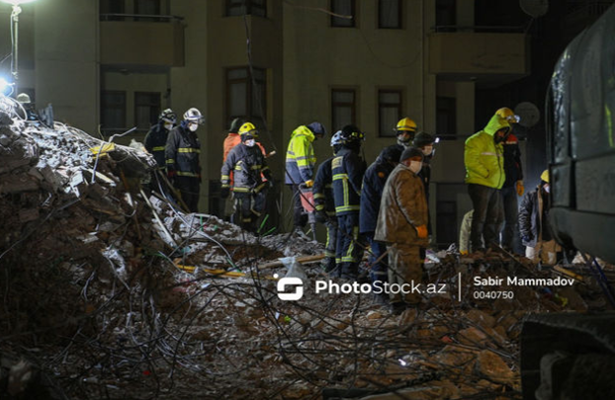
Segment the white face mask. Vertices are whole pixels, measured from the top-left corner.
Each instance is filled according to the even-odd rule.
[[[550,184],[549,186],[548,184],[544,186],[544,189],[546,193],[550,193]]]
[[[422,150],[423,154],[427,156],[432,154],[433,150],[433,146],[425,146]]]
[[[198,128],[198,124],[189,124],[189,126],[188,127],[191,132],[195,132]]]
[[[421,170],[422,166],[422,161],[411,161],[409,167],[410,170],[416,174]]]
[[[165,123],[164,126],[165,129],[170,131],[173,127],[173,124],[171,123]]]
[[[255,144],[255,139],[249,139],[245,141],[245,145],[249,147],[253,147]]]

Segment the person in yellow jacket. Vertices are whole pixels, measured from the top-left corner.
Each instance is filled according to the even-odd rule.
[[[495,114],[484,129],[476,133],[467,139],[465,143],[464,160],[466,171],[465,181],[468,185],[468,192],[472,201],[474,210],[470,238],[473,252],[481,249],[483,239],[486,246],[499,243],[498,226],[503,213],[500,191],[504,183],[505,177],[503,155],[503,143],[511,128],[507,120]]]
[[[300,126],[293,131],[288,146],[286,156],[286,161],[285,184],[289,185],[293,192],[293,217],[294,231],[301,232],[307,221],[307,216],[304,212],[301,202],[301,192],[300,187],[312,188],[314,180],[314,167],[316,162],[316,158],[314,154],[313,141],[326,135],[326,129],[320,122],[313,122],[310,124]]]

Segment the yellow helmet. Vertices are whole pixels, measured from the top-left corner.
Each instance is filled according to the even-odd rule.
[[[521,120],[519,116],[514,114],[514,113],[510,108],[504,107],[502,108],[501,108],[496,111],[496,115],[506,120],[510,123],[517,123]]]
[[[248,122],[242,124],[238,131],[239,135],[244,135],[248,134],[254,137],[258,137],[258,132],[256,128],[252,123]]]
[[[540,177],[541,180],[546,182],[549,183],[549,170],[547,169],[548,170],[544,170]]]
[[[412,119],[408,118],[403,118],[397,123],[396,130],[399,131],[405,131],[416,132],[417,128],[417,125]]]

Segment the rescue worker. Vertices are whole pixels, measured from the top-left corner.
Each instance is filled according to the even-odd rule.
[[[501,212],[501,196],[499,191],[505,180],[505,176],[503,164],[503,143],[510,130],[510,126],[507,120],[498,115],[494,114],[485,128],[468,138],[465,143],[464,160],[466,171],[465,181],[468,185],[468,192],[473,204],[473,214],[471,234],[471,244],[473,252],[481,250],[483,239],[485,246],[498,245],[499,239],[497,230]]]
[[[158,166],[158,170],[166,171],[166,165],[165,150],[168,136],[170,131],[172,130],[177,119],[176,114],[169,108],[167,108],[159,115],[158,122],[150,128],[144,139],[144,146],[149,153],[152,154]]]
[[[392,172],[387,180],[383,192],[374,239],[388,244],[388,284],[421,284],[423,272],[422,268],[423,262],[420,256],[420,248],[427,246],[428,234],[427,225],[428,219],[427,206],[424,187],[418,175],[422,167],[423,152],[413,147],[404,150],[400,158],[400,163]],[[421,301],[421,294],[409,290],[402,293],[398,291],[391,291],[389,295],[392,313],[401,313],[406,307],[418,307]]]
[[[179,191],[183,201],[191,212],[198,212],[198,204],[199,200],[201,176],[200,155],[200,142],[196,132],[198,128],[203,122],[203,118],[201,113],[198,109],[193,107],[187,110],[184,114],[182,123],[173,129],[168,136],[165,149],[167,175],[173,184],[175,188]]]
[[[401,147],[402,152],[406,148],[411,147],[417,130],[417,126],[416,122],[411,119],[406,117],[398,121],[397,125],[395,129],[397,140],[397,145]]]
[[[231,187],[230,173],[233,172],[234,176],[232,187],[235,203],[235,211],[242,217],[236,219],[243,228],[251,232],[257,232],[257,226],[258,220],[266,206],[266,195],[268,187],[273,183],[264,155],[256,143],[258,132],[253,124],[246,121],[238,130],[241,142],[230,151],[221,169],[221,177],[222,197],[228,197]],[[263,174],[267,178],[266,183],[262,178]]]
[[[302,229],[306,225],[308,218],[304,211],[301,201],[301,186],[308,188],[312,188],[314,181],[314,166],[316,162],[316,158],[314,154],[313,141],[326,135],[326,131],[323,125],[318,122],[313,122],[306,126],[302,124],[292,132],[288,146],[286,156],[286,163],[285,184],[289,185],[293,193],[293,231],[300,236],[304,236]]]
[[[316,220],[326,226],[325,260],[324,265],[325,272],[329,273],[335,269],[336,263],[337,222],[336,217],[332,186],[332,172],[331,165],[334,158],[342,147],[341,130],[338,130],[332,137],[330,142],[333,152],[333,156],[326,160],[319,166],[314,181],[313,192],[316,214]]]
[[[341,133],[342,147],[332,161],[331,167],[332,171],[333,192],[338,228],[336,251],[336,275],[340,276],[345,279],[356,280],[358,276],[358,265],[362,251],[358,243],[359,233],[359,219],[361,187],[365,170],[365,163],[360,157],[360,150],[364,135],[356,126],[348,125],[343,127]]]
[[[386,252],[386,244],[374,240],[374,235],[376,228],[383,190],[388,177],[399,162],[402,152],[397,146],[389,146],[381,151],[378,157],[366,170],[363,180],[361,192],[360,212],[359,216],[360,222],[360,227],[359,231],[368,241],[370,248],[369,262],[371,267],[370,275],[370,279],[374,288],[383,287],[383,283],[387,281],[388,270],[386,260],[381,260],[377,262]],[[376,299],[382,303],[389,302],[385,295]]]
[[[503,219],[504,227],[500,226],[498,231],[502,231],[502,238],[501,242],[503,247],[510,251],[517,249],[519,241],[518,220],[518,196],[523,196],[524,192],[523,178],[523,174],[521,162],[521,154],[519,146],[519,141],[514,132],[520,119],[511,109],[505,107],[497,110],[496,114],[507,120],[511,127],[511,129],[503,143],[505,180],[501,190],[503,213]]]
[[[548,216],[551,205],[549,193],[550,191],[550,179],[549,170],[544,170],[540,177],[541,181],[536,189],[526,194],[522,201],[519,213],[519,228],[523,245],[526,246],[526,257],[536,263],[542,262],[543,265],[555,265],[557,252],[562,250],[560,246],[555,242],[549,221]]]

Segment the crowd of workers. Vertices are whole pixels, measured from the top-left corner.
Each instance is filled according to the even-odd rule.
[[[369,255],[369,279],[374,285],[387,283],[421,282],[423,273],[423,262],[431,231],[429,208],[430,165],[437,140],[432,134],[419,131],[416,123],[411,118],[402,118],[395,128],[397,143],[384,148],[369,167],[360,154],[365,135],[358,127],[349,124],[333,134],[330,141],[332,156],[317,166],[312,142],[327,135],[325,127],[319,121],[299,126],[292,132],[287,150],[284,181],[293,193],[293,234],[304,236],[303,230],[307,224],[323,223],[327,230],[325,269],[331,276],[353,281],[360,279],[359,264],[366,249]],[[519,119],[509,108],[500,108],[492,117],[485,128],[466,139],[464,157],[468,190],[474,209],[463,218],[460,253],[480,252],[493,245],[512,250],[518,237],[527,248],[527,256],[548,263],[554,263],[555,244],[548,227],[547,217],[549,206],[549,178],[547,170],[542,174],[540,187],[524,196],[520,213],[516,197],[524,195],[523,177],[518,139],[513,132]],[[221,195],[233,206],[232,222],[254,233],[266,205],[267,192],[274,182],[266,162],[267,154],[258,141],[258,131],[252,122],[234,119],[224,145],[224,156],[221,171]],[[196,211],[201,178],[199,159],[200,145],[196,132],[202,121],[202,114],[195,108],[190,108],[184,115],[181,123],[175,127],[176,115],[169,109],[162,112],[159,123],[146,135],[145,144],[180,195],[189,211]],[[418,305],[421,299],[416,293],[396,293],[380,300],[389,302],[394,312]]]

